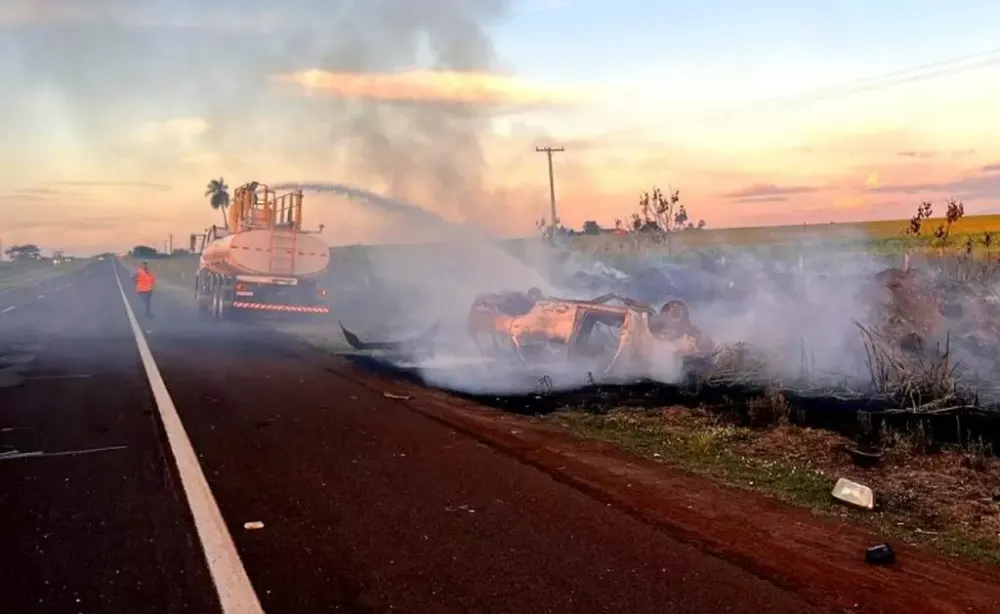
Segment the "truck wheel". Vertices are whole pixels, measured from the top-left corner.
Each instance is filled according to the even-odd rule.
[[[220,287],[216,286],[213,291],[211,299],[211,314],[213,319],[217,320],[221,320],[221,309],[220,305],[221,301]]]
[[[198,315],[204,317],[208,315],[210,310],[210,304],[206,301],[202,291],[196,287],[194,297],[196,302]]]
[[[221,286],[219,286],[216,291],[216,319],[221,321],[229,319],[230,311],[226,306],[225,295],[225,289]]]

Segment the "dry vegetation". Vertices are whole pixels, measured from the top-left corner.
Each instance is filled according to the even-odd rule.
[[[877,456],[860,449],[857,442],[831,431],[789,425],[790,414],[795,413],[779,392],[772,391],[746,401],[743,406],[684,408],[673,407],[657,410],[614,409],[604,414],[568,409],[550,417],[581,435],[620,446],[630,452],[745,489],[768,493],[791,503],[872,525],[884,535],[951,554],[995,563],[1000,562],[1000,474],[989,447],[977,440],[954,446],[938,446],[918,429],[908,431],[882,427],[884,446]],[[871,486],[876,494],[876,508],[873,512],[855,511],[833,501],[830,492],[834,481],[842,476]]]

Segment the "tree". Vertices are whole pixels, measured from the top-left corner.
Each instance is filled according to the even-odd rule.
[[[667,193],[662,192],[659,188],[654,187],[651,192],[641,192],[639,200],[639,211],[631,214],[627,223],[629,233],[639,233],[656,242],[666,243],[669,247],[669,235],[677,231],[701,229],[705,228],[706,224],[704,220],[699,220],[697,225],[690,221],[690,217],[685,205],[680,202],[679,191],[672,190]],[[616,228],[621,228],[622,220],[616,220]]]
[[[15,245],[5,250],[5,254],[12,260],[18,261],[33,260],[39,260],[41,257],[41,251],[37,245],[33,244],[26,244],[22,245]]]
[[[230,203],[229,187],[221,176],[220,178],[208,181],[204,195],[209,198],[209,203],[212,209],[221,211],[225,226],[228,227],[226,215],[226,210]]]
[[[958,222],[964,215],[964,203],[952,199],[947,202],[947,206],[945,220],[946,220],[943,234],[942,241],[946,242],[949,238],[952,225]]]
[[[906,231],[906,235],[921,236],[922,226],[924,221],[931,218],[932,214],[932,203],[925,201],[919,205],[916,213],[909,221],[909,225]]]
[[[601,230],[600,224],[593,220],[589,220],[585,221],[582,228],[583,234],[590,235],[596,235],[600,234]]]

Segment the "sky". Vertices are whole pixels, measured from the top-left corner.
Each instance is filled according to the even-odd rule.
[[[207,180],[222,176],[232,188],[244,183],[337,182],[408,200],[451,221],[472,223],[497,236],[529,234],[549,210],[548,167],[537,146],[564,147],[553,159],[560,221],[578,229],[587,219],[608,226],[634,212],[640,190],[677,189],[691,216],[715,227],[838,222],[909,217],[920,201],[963,200],[967,214],[1000,212],[1000,124],[993,119],[1000,100],[1000,47],[991,24],[1000,23],[1000,3],[834,0],[827,2],[704,0],[92,0],[2,0],[0,15],[0,242],[87,253],[147,244],[159,247],[171,233],[177,246],[220,218],[203,196]],[[328,194],[306,194],[306,226],[325,224],[324,237],[334,245],[398,239],[421,230]]]

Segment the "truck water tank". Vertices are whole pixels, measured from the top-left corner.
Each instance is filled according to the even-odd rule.
[[[201,258],[202,266],[219,273],[230,275],[235,274],[266,275],[271,273],[272,262],[276,262],[284,269],[290,258],[290,254],[280,254],[272,259],[272,245],[280,246],[275,249],[287,251],[294,235],[295,246],[294,263],[292,276],[299,277],[317,276],[324,273],[329,263],[329,246],[319,238],[305,233],[276,229],[257,229],[236,233],[209,243],[203,250]],[[273,234],[281,235],[274,240]]]

